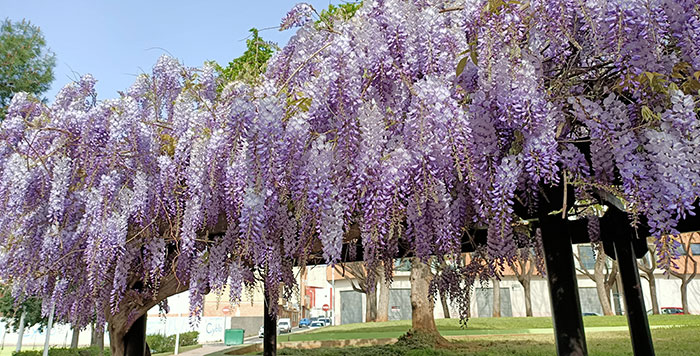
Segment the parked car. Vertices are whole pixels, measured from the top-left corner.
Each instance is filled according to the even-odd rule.
[[[308,318],[302,318],[299,322],[299,327],[306,327],[310,326],[311,322],[312,321]]]
[[[317,320],[312,322],[311,321],[310,328],[317,328],[325,326],[325,323],[323,321]]]
[[[332,324],[331,319],[329,318],[320,318],[319,320],[324,322],[325,326],[328,326]]]
[[[287,333],[291,332],[292,327],[291,326],[291,320],[288,318],[283,318],[278,320],[278,329],[279,333]]]
[[[264,325],[262,325],[259,330],[258,336],[259,338],[263,338],[264,336]]]
[[[594,312],[583,312],[582,315],[585,316],[599,316],[599,314]]]
[[[678,314],[684,314],[683,308],[677,307],[663,307],[661,308],[660,309],[660,313],[663,314],[677,315]]]

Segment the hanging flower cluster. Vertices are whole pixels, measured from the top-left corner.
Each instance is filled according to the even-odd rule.
[[[488,245],[470,265],[460,266],[458,257],[435,288],[447,290],[468,281],[485,278],[517,252],[515,202],[536,210],[540,186],[563,184],[564,175],[582,200],[601,188],[619,195],[634,218],[645,215],[656,238],[662,267],[672,263],[677,222],[692,212],[700,193],[700,123],[697,112],[700,84],[700,8],[691,0],[509,1],[366,0],[352,19],[332,22],[312,21],[313,7],[300,3],[283,19],[283,27],[300,27],[287,45],[269,61],[267,72],[256,87],[236,82],[223,86],[212,67],[188,68],[169,57],[161,57],[150,75],[142,75],[118,99],[98,100],[91,75],[65,87],[49,106],[25,94],[15,95],[0,131],[0,280],[12,283],[15,296],[38,295],[55,304],[58,318],[85,326],[95,315],[100,322],[119,312],[127,298],[158,299],[161,283],[174,278],[191,290],[192,314],[200,313],[204,294],[230,286],[232,301],[240,300],[242,286],[263,277],[268,295],[275,301],[282,285],[288,294],[294,284],[293,265],[315,257],[337,263],[346,238],[361,239],[363,258],[371,269],[381,263],[390,271],[400,246],[406,246],[420,257],[458,255],[465,230],[482,227],[488,231]]]

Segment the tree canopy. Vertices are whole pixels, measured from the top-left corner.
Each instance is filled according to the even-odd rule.
[[[231,300],[240,299],[241,286],[263,276],[272,301],[283,284],[287,293],[295,284],[292,268],[319,253],[330,263],[339,261],[343,242],[359,239],[368,269],[383,265],[389,276],[400,245],[421,257],[458,255],[465,230],[487,228],[487,246],[466,265],[451,269],[448,277],[436,279],[438,289],[454,288],[462,280],[472,281],[516,257],[522,217],[515,214],[516,205],[536,210],[545,187],[567,185],[577,197],[569,206],[595,200],[599,190],[619,197],[634,222],[646,218],[656,241],[660,266],[672,264],[677,222],[692,211],[700,193],[700,126],[696,103],[700,98],[700,11],[693,0],[604,0],[592,2],[472,0],[466,1],[380,0],[364,2],[352,17],[313,21],[319,16],[309,4],[299,4],[283,20],[283,28],[299,27],[289,43],[271,57],[257,85],[236,81],[217,91],[221,79],[212,64],[189,69],[170,57],[161,57],[149,75],[141,75],[120,98],[97,101],[91,75],[65,87],[50,106],[24,94],[15,95],[0,129],[0,279],[13,285],[14,295],[37,295],[55,304],[58,318],[85,326],[96,313],[99,322],[136,304],[161,299],[165,283],[190,288],[192,314],[202,311],[204,294],[231,285]],[[590,215],[591,232],[595,232],[596,215]]]
[[[25,92],[37,95],[42,93],[49,89],[50,85],[54,78],[53,68],[55,64],[55,56],[46,46],[46,42],[39,28],[27,21],[13,22],[6,18],[0,26],[0,118],[5,116],[7,106],[15,93]]]

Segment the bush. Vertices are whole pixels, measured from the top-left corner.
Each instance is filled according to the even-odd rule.
[[[110,356],[110,352],[109,349],[101,350],[95,347],[89,347],[85,348],[79,348],[75,349],[65,348],[49,348],[49,356]],[[14,356],[41,356],[43,353],[43,351],[37,350],[30,350],[26,351],[14,352],[11,354]]]
[[[199,333],[196,331],[189,331],[191,332],[181,333],[180,336],[180,346],[186,346],[195,345],[198,343],[198,339]]]
[[[175,335],[168,336],[164,336],[159,334],[152,334],[146,336],[146,341],[151,351],[151,354],[169,352],[173,352],[175,347]]]
[[[175,342],[176,336],[174,335],[165,336],[158,334],[152,334],[146,336],[146,341],[150,349],[152,354],[168,352],[173,352],[175,348]],[[197,345],[199,333],[196,331],[191,331],[189,332],[181,333],[179,343],[180,347],[184,346]]]

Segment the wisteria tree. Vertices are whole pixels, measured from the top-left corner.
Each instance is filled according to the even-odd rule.
[[[423,260],[460,253],[464,235],[477,229],[487,230],[487,241],[478,258],[446,270],[432,280],[431,290],[442,290],[466,312],[472,281],[498,273],[517,253],[513,229],[521,207],[535,211],[545,200],[563,198],[542,193],[553,187],[573,190],[576,198],[564,207],[599,198],[601,192],[620,198],[633,223],[645,220],[655,238],[660,268],[673,264],[678,222],[693,211],[700,192],[700,126],[696,103],[700,97],[700,10],[693,0],[507,1],[367,0],[351,18],[319,17],[309,4],[299,4],[283,19],[282,28],[300,27],[290,42],[271,58],[259,84],[231,83],[221,90],[214,65],[191,69],[166,56],[116,99],[98,100],[90,75],[63,89],[49,106],[26,94],[15,95],[0,129],[0,280],[13,286],[14,296],[33,295],[43,298],[45,314],[54,304],[58,319],[78,325],[108,321],[113,355],[125,354],[124,337],[134,320],[172,294],[189,288],[193,316],[202,311],[203,295],[231,285],[231,300],[239,300],[242,286],[264,277],[268,299],[276,301],[281,283],[289,294],[294,286],[292,267],[315,257],[338,263],[344,242],[362,244],[362,258],[371,271],[382,265],[388,277],[400,248]]]

